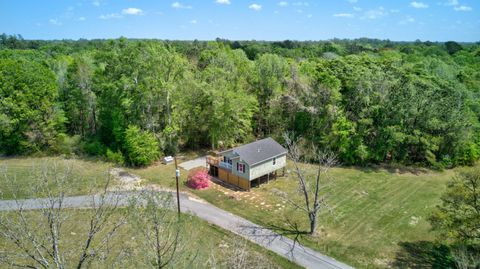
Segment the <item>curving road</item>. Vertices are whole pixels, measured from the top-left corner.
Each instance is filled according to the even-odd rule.
[[[298,264],[307,268],[332,269],[350,269],[354,268],[332,258],[319,253],[307,247],[297,244],[293,249],[294,242],[290,239],[280,235],[271,230],[266,229],[247,220],[212,205],[202,200],[194,198],[182,193],[180,196],[181,208],[182,212],[194,215],[206,221],[222,228],[240,235],[247,239],[264,247]],[[26,210],[36,210],[44,208],[48,206],[48,199],[36,198],[17,201],[11,200],[4,200],[0,201],[0,211],[12,211],[22,208]],[[100,196],[75,196],[73,197],[66,197],[63,202],[64,208],[88,208],[99,202]],[[118,203],[120,206],[129,204],[130,199],[138,196],[139,192],[125,192],[121,193],[109,193],[108,201],[112,203]],[[172,192],[164,191],[166,193],[173,194]]]

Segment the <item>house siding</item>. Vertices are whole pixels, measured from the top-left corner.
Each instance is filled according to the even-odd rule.
[[[267,174],[284,167],[286,164],[286,155],[287,154],[276,157],[276,162],[274,166],[273,163],[273,158],[271,158],[261,163],[254,165],[255,166],[249,168],[249,180],[252,180]],[[236,170],[236,165],[234,166],[235,170]]]
[[[248,164],[247,164],[239,159],[241,158],[236,158],[232,160],[232,172],[233,174],[245,179],[250,180],[249,174],[250,176],[250,170]],[[237,171],[237,163],[244,164],[245,164],[245,169],[244,173]]]

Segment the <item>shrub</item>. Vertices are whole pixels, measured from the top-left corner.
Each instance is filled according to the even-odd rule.
[[[71,136],[69,136],[63,133],[59,133],[55,141],[51,146],[50,152],[57,154],[62,154],[68,157],[79,153],[79,146],[81,138],[77,135]]]
[[[117,152],[112,151],[111,149],[107,149],[105,156],[107,160],[107,161],[115,163],[119,165],[123,165],[124,163],[124,157],[122,153],[118,150]]]
[[[209,187],[210,185],[210,177],[207,172],[203,169],[199,170],[195,170],[189,174],[187,182],[187,186],[194,189],[204,189]]]
[[[97,140],[93,140],[93,141],[88,142],[83,146],[83,150],[86,154],[94,156],[100,156],[104,154],[105,152],[105,147],[101,142]]]
[[[126,151],[128,160],[131,165],[138,166],[143,166],[151,164],[154,161],[158,159],[159,153],[159,146],[157,140],[153,134],[147,131],[142,131],[136,126],[130,125],[125,132],[125,136],[124,147]]]

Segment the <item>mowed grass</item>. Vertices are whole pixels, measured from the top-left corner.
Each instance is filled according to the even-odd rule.
[[[435,238],[427,219],[435,205],[440,204],[440,196],[445,189],[445,183],[453,177],[456,170],[437,172],[424,169],[414,169],[406,168],[392,169],[379,167],[373,168],[339,168],[331,169],[332,181],[322,181],[322,191],[333,212],[324,209],[319,219],[319,229],[315,236],[302,236],[302,243],[339,260],[360,268],[404,267],[406,254],[402,247],[407,243],[411,246],[424,241],[434,242]],[[224,188],[215,184],[210,189],[198,191],[192,190],[185,186],[188,171],[181,170],[180,189],[194,194],[219,207],[267,227],[273,226],[290,229],[288,220],[295,222],[301,230],[308,230],[308,219],[304,213],[294,209],[277,194],[283,191],[294,200],[301,202],[302,196],[297,192],[298,186],[297,180],[291,172],[286,175],[252,190],[248,192],[239,192]],[[92,184],[100,188],[110,164],[95,161],[75,160],[67,160],[81,181],[74,184],[74,191],[79,194],[87,192]],[[165,165],[159,163],[148,167],[132,169],[126,168],[129,172],[141,176],[144,180],[144,184],[154,184],[167,188],[175,188],[175,168],[173,164]],[[0,167],[10,167],[10,173],[16,175],[16,185],[27,190],[32,186],[31,167],[40,163],[45,159],[27,158],[29,159],[0,159]],[[310,179],[314,179],[315,167],[308,164],[301,164],[302,168],[308,173]],[[9,192],[8,182],[3,181],[1,190],[5,197]],[[182,160],[195,158],[195,154],[189,154]],[[293,171],[292,165],[289,161],[287,170]],[[51,161],[64,161],[54,157]],[[26,190],[24,196],[30,194]]]
[[[388,169],[378,167],[369,169],[351,168],[332,168],[331,173],[333,180],[329,181],[322,180],[321,193],[326,196],[331,212],[324,208],[319,220],[319,229],[315,236],[302,236],[302,243],[339,260],[360,268],[376,268],[397,267],[408,262],[399,258],[405,259],[405,250],[400,247],[406,243],[416,244],[425,241],[435,241],[435,236],[431,229],[428,218],[433,208],[440,203],[440,196],[445,189],[445,183],[455,175],[455,169],[439,172],[423,169],[404,168]],[[247,192],[238,192],[217,186],[206,190],[190,191],[217,206],[267,227],[275,226],[290,229],[289,220],[298,224],[301,230],[308,231],[308,218],[304,213],[294,209],[290,204],[280,197],[279,192],[287,193],[289,197],[302,204],[302,197],[298,191],[298,182],[291,171],[285,176]],[[159,165],[138,171],[142,176],[158,184],[173,186],[174,179],[172,167]],[[302,169],[313,179],[315,175],[315,165],[301,164]],[[292,163],[288,163],[287,170],[293,171]]]
[[[41,181],[45,174],[52,180],[54,174],[60,175],[70,174],[65,182],[68,187],[68,195],[75,195],[86,194],[101,190],[105,185],[109,177],[108,171],[113,165],[109,163],[96,160],[78,159],[66,159],[59,157],[20,157],[16,158],[0,158],[0,198],[3,199],[43,197],[46,196],[45,189],[41,190],[37,188],[43,186]],[[55,189],[58,184],[51,184],[50,191],[56,191]],[[57,178],[61,181],[61,175]],[[109,182],[113,185],[115,181]]]
[[[154,164],[146,167],[134,168],[127,168],[127,171],[133,174],[139,175],[141,177],[147,180],[146,184],[155,184],[164,187],[173,189],[176,188],[175,166],[173,162],[167,165],[163,164],[159,161]],[[180,153],[177,159],[177,163],[179,164],[186,161],[194,159],[201,156],[203,156],[207,153],[204,151],[198,152],[192,151]],[[187,191],[192,190],[186,186],[186,180],[189,172],[184,170],[179,167],[180,171],[181,171],[179,181],[179,187],[181,191]]]
[[[235,248],[242,248],[250,260],[254,260],[264,268],[300,268],[291,262],[236,235],[228,232],[190,215],[182,215],[183,223],[180,227],[180,235],[175,258],[168,268],[226,268],[232,253],[235,253]],[[98,268],[153,268],[153,257],[154,249],[147,250],[142,242],[144,238],[143,231],[129,221],[116,232],[116,233],[108,242],[108,252],[104,249],[100,254],[99,259],[95,260],[89,267]],[[60,249],[64,251],[68,267],[74,267],[78,261],[81,250],[85,243],[89,225],[89,220],[92,214],[92,210],[79,209],[66,211],[67,218],[62,224],[60,232],[61,236]],[[37,239],[44,238],[38,236],[42,234],[48,234],[40,224],[46,222],[40,211],[28,211],[26,215],[32,234],[36,234]],[[109,228],[101,231],[92,243],[92,249],[96,248],[101,244],[105,247],[103,240],[113,224],[121,217],[129,213],[124,209],[119,211],[109,219]],[[5,251],[22,253],[12,243],[0,237],[0,250]],[[19,259],[17,263],[35,265],[28,259]],[[3,213],[12,219],[19,218],[15,213]],[[1,268],[10,268],[8,263],[0,263]]]

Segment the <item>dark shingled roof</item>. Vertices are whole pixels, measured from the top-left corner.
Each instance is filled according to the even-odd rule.
[[[266,138],[261,140],[260,140],[244,145],[238,147],[233,149],[233,152],[239,155],[241,159],[245,162],[250,166],[254,165],[272,158],[278,156],[288,153],[286,152],[288,151],[272,138]]]

